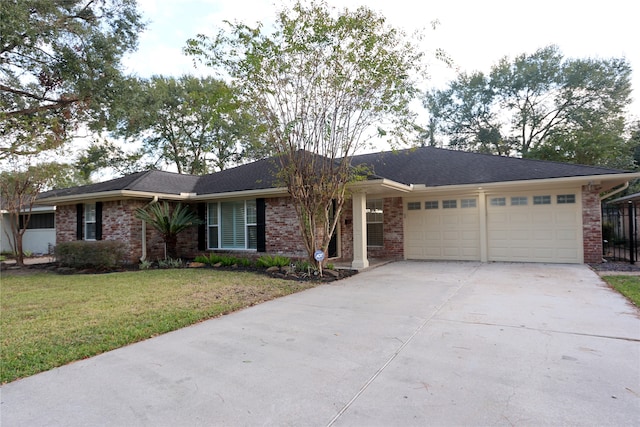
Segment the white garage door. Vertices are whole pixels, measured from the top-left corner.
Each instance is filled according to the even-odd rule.
[[[480,243],[478,197],[470,197],[468,198],[425,199],[406,202],[406,209],[405,252],[407,259],[448,260],[480,260]]]
[[[506,194],[487,197],[487,241],[489,261],[511,261],[565,263],[582,263],[581,213],[579,195],[574,192],[554,193]]]

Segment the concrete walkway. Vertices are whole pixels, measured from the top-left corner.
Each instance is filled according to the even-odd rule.
[[[244,426],[267,425],[290,426],[554,425],[640,425],[640,320],[638,310],[609,288],[585,265],[559,265],[397,262],[361,273],[350,278],[266,303],[3,386],[0,409],[2,426]]]

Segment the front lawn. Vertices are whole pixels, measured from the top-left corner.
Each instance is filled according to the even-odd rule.
[[[3,273],[0,285],[0,328],[2,332],[0,360],[0,383],[5,383],[186,326],[194,323],[315,286],[315,283],[276,279],[263,275],[244,272],[221,271],[209,269],[173,269],[140,271],[93,275],[59,275],[48,273],[17,275]]]
[[[612,275],[601,277],[615,289],[630,300],[635,306],[640,307],[640,276],[635,276]]]

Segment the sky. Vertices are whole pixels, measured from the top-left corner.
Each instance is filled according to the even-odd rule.
[[[423,47],[427,54],[441,48],[455,61],[455,69],[450,69],[433,58],[428,86],[442,87],[455,78],[457,70],[466,72],[479,71],[487,72],[504,56],[511,58],[523,53],[530,54],[543,47],[555,43],[566,58],[626,58],[634,71],[632,75],[633,103],[629,111],[636,119],[640,119],[640,31],[633,2],[626,0],[595,1],[591,0],[539,0],[533,1],[499,0],[327,0],[327,4],[340,8],[354,8],[365,5],[386,17],[389,24],[410,33],[424,28]],[[221,27],[224,20],[238,21],[250,24],[271,22],[282,3],[278,0],[138,0],[140,10],[148,24],[147,30],[141,35],[138,51],[126,57],[124,63],[127,71],[144,78],[156,74],[177,76],[183,74],[207,74],[206,68],[193,69],[193,59],[181,54],[186,40],[200,33],[212,35]],[[431,22],[439,21],[436,29],[432,31]]]

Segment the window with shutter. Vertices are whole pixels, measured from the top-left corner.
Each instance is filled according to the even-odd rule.
[[[208,249],[257,249],[258,234],[257,219],[257,204],[255,199],[248,200],[213,203],[208,203],[207,207]]]
[[[96,240],[96,204],[84,204],[84,234],[85,240]]]

